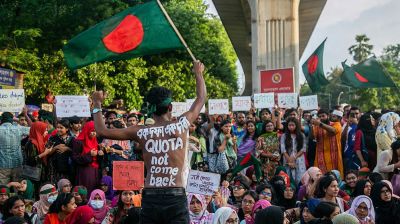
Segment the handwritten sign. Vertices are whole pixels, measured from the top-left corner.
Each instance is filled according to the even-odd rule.
[[[242,96],[240,97],[232,97],[232,111],[249,111],[251,108],[251,97],[249,96]]]
[[[303,96],[299,97],[300,107],[301,108],[304,110],[314,110],[318,109],[318,100],[317,95],[312,95],[308,96]]]
[[[139,190],[144,187],[144,161],[113,161],[113,190]]]
[[[195,170],[190,170],[188,178],[187,188],[187,192],[205,195],[211,195],[216,191],[218,190],[220,182],[220,175],[215,173],[203,172]]]
[[[196,100],[194,99],[186,99],[186,104],[187,102],[188,108],[187,109],[189,110],[194,102]],[[205,113],[206,109],[205,105],[204,104],[200,112],[201,113]]]
[[[282,108],[297,108],[298,106],[298,97],[297,93],[278,93],[278,106]]]
[[[57,117],[70,117],[74,116],[81,117],[90,117],[90,107],[89,103],[88,98],[87,96],[65,96],[59,95],[61,96],[56,96],[56,111]]]
[[[0,112],[21,112],[23,108],[25,105],[25,96],[24,89],[0,89]]]
[[[271,108],[275,106],[274,93],[261,93],[259,94],[254,94],[254,106],[257,108]]]
[[[188,108],[187,110],[187,103],[185,102],[173,102],[171,103],[172,105],[172,116],[177,117],[181,116],[183,113],[187,112]]]
[[[53,104],[52,104],[45,103],[41,104],[41,109],[49,112],[53,112]]]
[[[229,114],[229,100],[227,99],[209,99],[208,103],[208,107],[209,113],[210,115],[217,114]]]

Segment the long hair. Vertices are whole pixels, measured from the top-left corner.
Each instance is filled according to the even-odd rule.
[[[245,140],[249,138],[250,136],[249,132],[247,130],[246,133],[244,137],[243,136],[243,140]],[[246,127],[247,127],[249,123],[250,125],[250,123],[254,125],[255,129],[256,127],[256,123],[252,121],[248,121],[246,123]],[[256,135],[256,129],[255,132],[253,134],[252,139],[255,140],[257,136]]]
[[[296,127],[295,131],[297,146],[296,145],[296,150],[299,151],[302,149],[304,141],[304,137],[301,131],[301,127],[299,121],[295,118],[288,118],[286,123],[285,140],[285,147],[289,154],[291,153],[293,146],[293,144],[291,134],[288,128],[288,126],[290,122],[294,123]]]
[[[48,213],[58,213],[62,211],[62,206],[67,206],[70,202],[73,197],[74,199],[74,196],[70,193],[60,193],[62,194],[58,194],[57,198],[51,205]]]
[[[264,133],[263,134],[267,132],[265,131],[266,129],[267,124],[272,123],[274,125],[274,129],[275,129],[275,125],[273,121],[271,120],[265,120],[267,121],[263,122],[262,127],[262,132],[260,133]]]
[[[14,205],[16,201],[21,200],[25,205],[25,202],[22,196],[16,195],[17,196],[13,196],[7,199],[3,207],[3,211],[2,212],[4,216],[3,218],[4,220],[8,218],[13,216],[14,215],[10,213],[10,211]]]
[[[331,175],[326,175],[320,178],[318,183],[317,184],[315,195],[316,198],[324,198],[325,196],[325,189],[327,189],[333,181],[337,181],[337,179]]]

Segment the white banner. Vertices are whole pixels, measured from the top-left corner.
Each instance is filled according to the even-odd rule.
[[[61,96],[56,96],[56,113],[57,117],[70,117],[74,116],[81,117],[89,117],[91,116],[90,111],[90,106],[89,101],[87,96],[79,96],[63,95],[59,95]]]
[[[188,177],[187,190],[188,193],[192,193],[204,195],[213,195],[214,192],[218,190],[220,182],[220,174],[218,174],[207,172],[203,172],[195,170],[190,170]]]
[[[304,110],[317,110],[318,108],[318,100],[317,95],[311,95],[309,96],[300,96],[299,98],[300,104],[300,108],[302,108]]]
[[[23,108],[25,105],[25,98],[24,89],[0,89],[0,112],[21,112]]]
[[[184,113],[188,111],[188,104],[185,102],[173,102],[171,103],[172,105],[172,116],[177,117],[181,116]]]
[[[278,106],[282,108],[297,108],[298,106],[298,94],[296,93],[278,93]]]
[[[264,108],[271,108],[275,106],[275,104],[274,93],[272,92],[270,93],[264,93],[254,94],[254,105],[257,109]]]
[[[241,96],[239,97],[232,97],[232,111],[249,111],[251,108],[251,97],[249,96]]]
[[[209,99],[208,102],[208,107],[209,113],[210,115],[217,114],[229,114],[229,100],[227,99]]]
[[[189,110],[194,102],[196,100],[194,99],[186,99],[186,103],[188,104],[188,108],[187,109]],[[205,113],[206,109],[205,105],[204,104],[200,112],[201,113]]]

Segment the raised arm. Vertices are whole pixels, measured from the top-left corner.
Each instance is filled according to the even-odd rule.
[[[193,71],[195,75],[196,81],[196,98],[189,111],[184,114],[191,123],[195,121],[197,118],[203,106],[204,106],[207,95],[205,83],[203,75],[204,70],[204,66],[200,61],[196,61],[194,62],[193,63]]]

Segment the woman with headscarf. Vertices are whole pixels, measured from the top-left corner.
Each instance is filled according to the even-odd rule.
[[[376,217],[375,222],[377,224],[385,224],[400,223],[400,201],[392,196],[392,192],[388,184],[384,182],[379,182],[374,184],[372,189],[371,196],[375,210]]]
[[[70,193],[72,188],[71,182],[67,179],[60,179],[57,184],[57,189],[59,192],[60,193]]]
[[[368,180],[359,180],[356,184],[355,190],[354,191],[352,195],[353,199],[354,198],[361,195],[365,195],[369,197],[371,194],[372,185],[370,181]]]
[[[369,197],[364,195],[360,195],[355,198],[352,203],[350,209],[345,212],[351,215],[352,215],[358,219],[360,224],[369,224],[371,219],[371,221],[375,221],[375,212],[374,207],[372,201]]]
[[[212,219],[212,214],[207,211],[207,204],[204,196],[202,195],[190,193],[187,195],[187,199],[189,207],[190,224],[207,224],[211,223]]]
[[[376,129],[375,124],[375,120],[371,113],[366,113],[361,116],[358,123],[356,133],[355,132],[354,151],[355,151],[360,163],[359,165],[362,167],[366,166],[370,168],[371,170],[375,167],[376,163],[377,151],[377,146],[375,138]]]
[[[81,206],[86,205],[88,202],[87,193],[88,195],[87,188],[85,186],[79,185],[81,186],[75,186],[72,191],[72,193],[75,198],[76,203],[78,207]]]
[[[301,179],[302,186],[299,189],[297,198],[300,202],[301,201],[305,199],[309,199],[314,197],[314,193],[318,181],[322,175],[322,174],[321,170],[317,167],[310,167],[303,175]]]
[[[66,218],[66,224],[90,224],[94,223],[94,213],[91,207],[90,207],[86,205],[78,207]]]
[[[332,223],[335,224],[359,224],[358,219],[355,217],[351,215],[344,213],[336,215],[332,220]]]
[[[87,187],[88,193],[95,189],[98,184],[99,176],[99,158],[104,156],[103,151],[99,150],[99,145],[96,138],[96,133],[93,121],[88,121],[83,127],[82,131],[73,143],[73,158],[76,164],[77,174],[77,185],[82,185]]]
[[[280,207],[276,206],[270,206],[260,211],[259,211],[256,216],[255,219],[255,224],[266,224],[264,223],[273,224],[280,224],[289,223],[289,221],[285,216],[284,210]]]
[[[103,176],[100,182],[100,186],[101,190],[103,190],[105,194],[107,200],[112,201],[115,195],[115,191],[113,190],[112,181],[112,177],[110,176]]]
[[[239,223],[239,219],[237,214],[236,211],[229,207],[221,207],[215,212],[212,220],[212,224],[231,224],[235,223],[235,224]]]
[[[400,120],[400,116],[397,113],[393,112],[384,113],[381,117],[377,128],[375,137],[377,146],[377,156],[379,159],[380,153],[386,150],[389,150],[392,143],[396,140],[397,134],[395,130],[395,127],[399,125]]]
[[[105,195],[103,191],[99,189],[97,189],[93,191],[92,192],[89,199],[88,205],[93,209],[94,215],[95,221],[94,219],[94,224],[99,224],[103,221],[107,214],[109,210],[109,207],[107,206],[106,199]]]
[[[300,207],[300,223],[303,224],[311,223],[312,221],[316,219],[315,210],[317,206],[320,202],[320,201],[321,200],[312,198],[304,202]]]
[[[58,193],[54,185],[50,184],[46,184],[40,188],[40,190],[39,194],[40,200],[34,203],[33,205],[32,212],[37,214],[38,216],[39,223],[43,222],[45,217],[48,212],[50,206],[56,199],[58,195]]]
[[[268,207],[272,205],[271,204],[269,201],[265,200],[262,199],[262,200],[257,201],[254,205],[252,210],[251,217],[247,218],[241,222],[239,223],[242,224],[254,224],[254,222],[256,215],[259,211]]]

